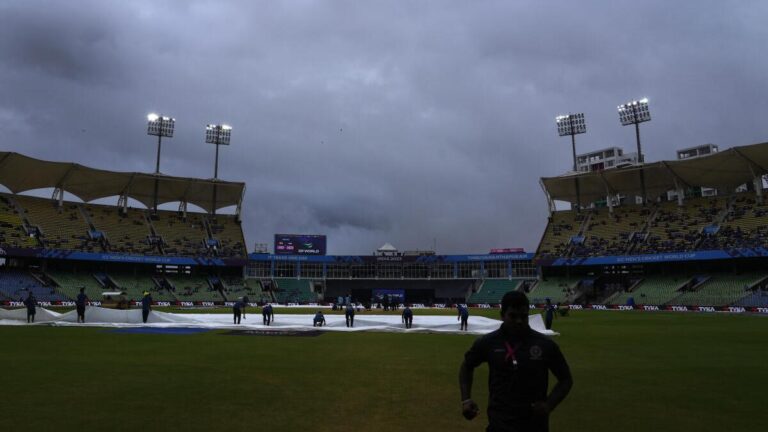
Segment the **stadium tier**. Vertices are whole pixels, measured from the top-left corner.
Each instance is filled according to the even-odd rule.
[[[580,280],[577,279],[565,277],[551,276],[538,281],[531,290],[528,295],[531,303],[538,304],[544,304],[548,298],[553,303],[563,303],[568,301],[575,293]]]
[[[670,301],[669,303],[687,305],[718,306],[730,305],[749,294],[754,286],[768,277],[768,273],[758,272],[736,275],[715,275],[694,287],[689,291],[685,291]]]
[[[234,215],[219,215],[214,218],[206,214],[189,212],[185,215],[174,211],[158,211],[156,216],[150,217],[150,211],[146,210],[103,205],[78,203],[63,201],[61,207],[57,200],[20,195],[0,194],[0,247],[33,248],[100,253],[104,252],[128,254],[198,257],[211,256],[232,258],[245,256],[244,238],[240,224]],[[151,242],[152,237],[163,241]]]
[[[147,240],[151,235],[151,230],[147,222],[146,211],[130,208],[126,212],[122,212],[117,207],[87,204],[83,206],[95,229],[104,233],[108,252],[151,255],[158,254],[158,249]]]
[[[107,276],[115,285],[121,291],[126,292],[129,299],[136,300],[141,299],[144,292],[149,292],[155,301],[176,301],[177,299],[172,292],[171,288],[164,284],[164,278],[161,276],[154,276],[142,273],[116,272],[110,272]]]
[[[718,224],[720,218],[726,211],[726,198],[716,197],[718,198],[701,198],[687,201],[685,206],[680,206],[675,202],[667,202],[660,205],[656,208],[649,221],[647,233],[647,238],[644,243],[639,243],[637,253],[650,253],[683,252],[699,248],[699,242],[703,237],[702,232],[705,227]]]
[[[572,211],[559,211],[552,214],[538,250],[539,258],[572,258],[670,253],[741,248],[763,248],[768,246],[768,205],[758,203],[754,192],[743,192],[727,197],[696,198],[686,201],[682,207],[675,201],[656,203],[646,206],[631,204],[615,207],[612,212],[607,208],[593,208],[583,210],[578,216]]]
[[[186,219],[174,212],[158,212],[156,219],[150,223],[154,228],[156,233],[163,239],[163,249],[166,255],[181,256],[206,256],[209,252],[207,245],[208,236],[207,229],[207,223],[203,214],[187,213]]]
[[[101,285],[94,275],[90,273],[77,273],[69,271],[50,270],[45,273],[58,287],[59,292],[70,299],[75,299],[79,293],[80,288],[85,288],[85,293],[92,301],[100,301],[102,298],[102,293],[111,291],[105,286]]]
[[[99,242],[92,239],[89,235],[89,228],[81,213],[79,205],[67,202],[60,207],[55,201],[48,199],[43,199],[17,195],[11,199],[16,203],[17,210],[22,212],[22,216],[33,226],[37,227],[39,231],[39,239],[43,247],[51,249],[68,249],[89,252],[100,252],[102,249]]]
[[[606,209],[586,213],[587,218],[583,234],[583,243],[574,243],[574,256],[593,256],[597,253],[612,255],[621,255],[627,252],[631,243],[630,238],[632,233],[641,231],[650,211],[646,208],[638,208],[622,207],[610,212]]]
[[[755,291],[756,292],[749,293],[744,297],[738,300],[735,304],[736,306],[749,307],[761,307],[765,308],[768,307],[768,292],[761,288]]]
[[[0,193],[0,245],[22,248],[29,248],[37,246],[37,240],[32,236],[30,236],[24,228],[24,224],[22,220],[14,210],[14,205],[7,195]]]
[[[556,257],[565,256],[567,250],[570,244],[572,237],[578,234],[582,227],[584,216],[573,211],[560,211],[553,213],[549,219],[545,232],[538,249],[538,255],[543,256]]]
[[[311,281],[304,279],[296,279],[282,278],[280,279],[274,279],[273,292],[276,301],[282,303],[297,303],[318,302],[318,295],[312,291]]]
[[[212,239],[217,248],[219,248],[222,256],[241,257],[246,257],[245,242],[242,229],[237,218],[231,215],[217,215],[209,219],[209,223]]]
[[[623,305],[628,304],[631,297],[635,304],[646,305],[663,305],[681,294],[679,290],[691,281],[691,277],[683,275],[649,275],[641,280],[632,290],[627,292],[621,291],[606,299],[605,303],[610,304],[618,304]]]
[[[270,294],[263,290],[260,281],[253,279],[243,279],[239,277],[223,277],[221,279],[226,300],[233,301],[247,296],[250,302],[265,303],[274,301]]]
[[[476,292],[472,293],[467,300],[467,303],[474,304],[499,304],[503,295],[508,292],[517,290],[523,282],[523,280],[511,280],[485,279]]]
[[[218,280],[218,278],[210,278],[206,276],[179,275],[164,277],[170,283],[173,288],[173,292],[178,300],[183,301],[220,301],[224,300],[220,291],[216,286],[213,280]]]
[[[67,300],[66,296],[61,294],[56,291],[55,287],[49,286],[37,276],[23,270],[9,269],[0,272],[0,290],[6,298],[18,301],[22,301],[27,298],[31,291],[38,301],[49,302],[63,301]]]

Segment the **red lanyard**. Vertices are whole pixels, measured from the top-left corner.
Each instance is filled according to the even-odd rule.
[[[520,348],[521,344],[519,343],[514,346],[514,349],[508,342],[504,342],[506,349],[505,361],[507,362],[512,359],[513,366],[516,368],[518,364],[516,354],[516,350]]]

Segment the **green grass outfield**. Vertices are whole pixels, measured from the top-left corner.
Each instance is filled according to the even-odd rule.
[[[484,413],[472,422],[462,419],[456,373],[464,352],[476,337],[468,335],[328,332],[316,337],[260,336],[231,336],[220,330],[189,335],[115,334],[106,329],[44,326],[0,326],[0,359],[3,363],[0,385],[0,423],[6,431],[160,431],[183,430],[210,431],[484,431],[487,393],[487,366],[476,372],[474,396]],[[766,387],[768,380],[768,317],[744,315],[578,311],[554,322],[563,335],[556,338],[571,365],[575,382],[573,392],[552,416],[552,431],[764,431],[768,422]],[[499,311],[472,312],[495,317]]]

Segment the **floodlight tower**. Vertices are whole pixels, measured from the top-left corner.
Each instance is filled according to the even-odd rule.
[[[152,113],[147,116],[148,122],[148,135],[154,136],[158,136],[158,141],[155,176],[154,199],[154,213],[157,213],[158,199],[158,194],[160,158],[162,137],[172,138],[176,119]]]
[[[219,145],[229,145],[230,143],[231,133],[232,127],[226,124],[216,125],[209,124],[206,128],[206,143],[208,143],[216,145],[214,177],[213,198],[213,205],[212,212],[215,216],[216,210],[217,190],[215,182],[218,180],[218,165]]]
[[[576,174],[578,171],[575,144],[575,135],[586,133],[586,125],[584,115],[583,113],[578,113],[576,114],[560,115],[556,117],[556,120],[559,136],[565,136],[570,135],[572,139],[573,166],[573,170]],[[581,206],[580,201],[579,181],[575,179],[577,198],[577,212],[580,211]]]
[[[622,126],[633,124],[635,125],[636,135],[638,164],[644,164],[644,157],[641,150],[641,144],[639,126],[640,123],[651,121],[647,97],[638,101],[634,100],[618,106],[618,112]],[[642,167],[640,173],[643,205],[646,205],[646,192],[644,174]]]

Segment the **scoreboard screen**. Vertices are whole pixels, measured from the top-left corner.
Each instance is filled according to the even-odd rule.
[[[274,247],[274,253],[277,255],[326,255],[326,235],[307,235],[285,234],[275,234]]]

